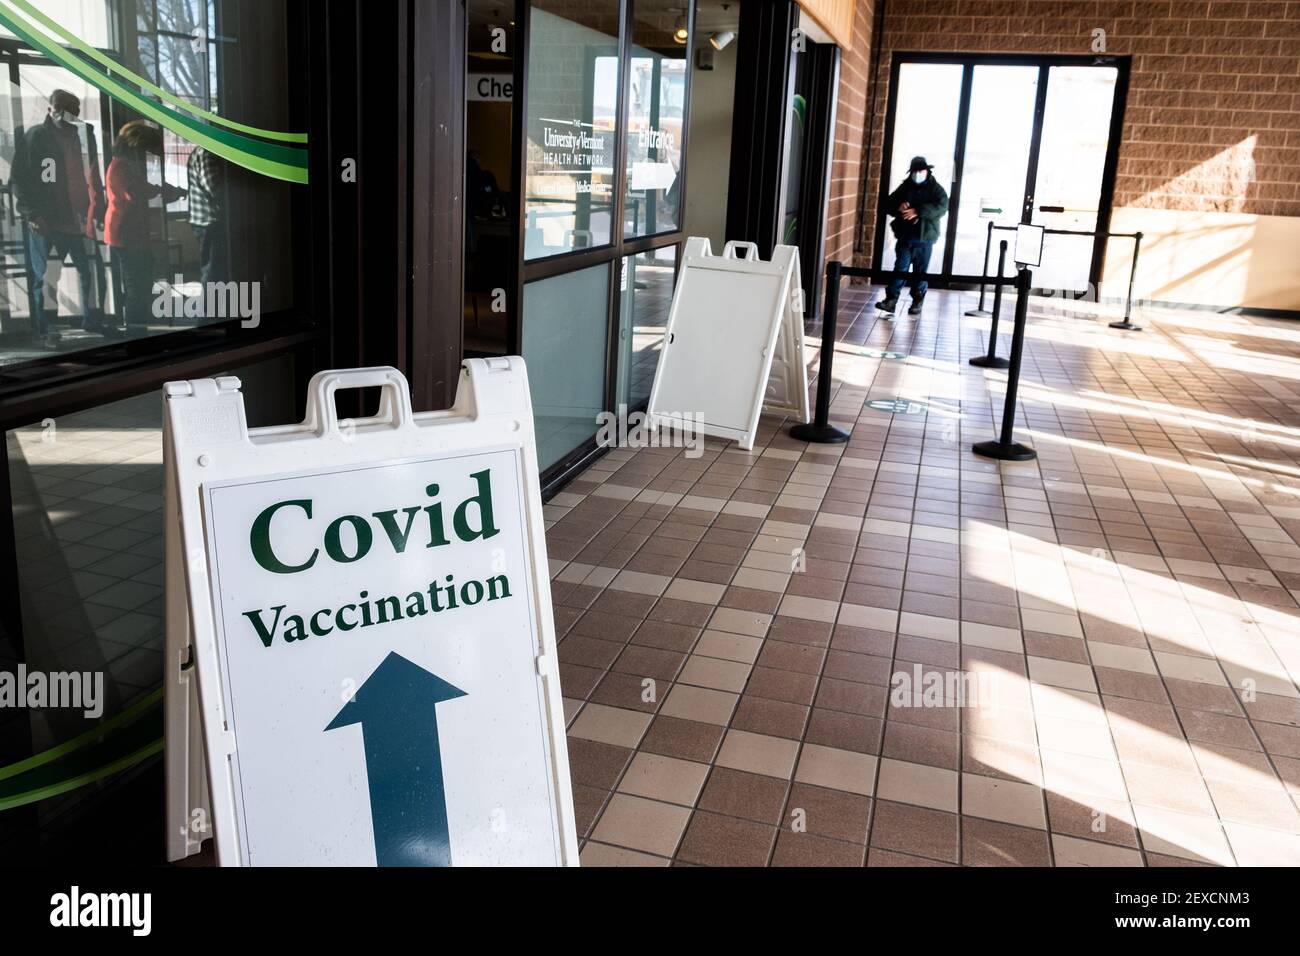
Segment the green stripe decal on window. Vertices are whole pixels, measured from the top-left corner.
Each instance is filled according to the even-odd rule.
[[[3,769],[5,773],[0,776],[0,811],[17,808],[65,793],[129,769],[162,752],[164,744],[163,737],[162,689],[160,688],[114,718],[64,744]]]
[[[46,36],[29,23],[7,2],[0,0],[0,22],[18,37],[91,85],[189,141],[236,164],[270,177],[301,184],[307,182],[307,152],[304,148],[267,143],[186,115],[150,99],[111,76],[105,75]]]
[[[111,72],[116,73],[136,86],[183,110],[211,123],[263,138],[294,143],[307,143],[307,134],[278,132],[245,125],[200,108],[168,92],[118,63],[64,28],[24,0],[8,0],[8,3],[39,23],[49,31],[63,38],[70,45],[83,54],[99,63]]]
[[[101,740],[156,708],[164,701],[164,687],[159,687],[114,716],[101,722],[89,730],[65,742],[27,758],[0,768],[0,781],[26,772],[61,758],[90,744]]]

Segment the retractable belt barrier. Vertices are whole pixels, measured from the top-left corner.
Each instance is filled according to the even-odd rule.
[[[1044,235],[1070,235],[1115,238],[1130,238],[1134,240],[1134,250],[1131,265],[1123,319],[1108,323],[1109,327],[1129,331],[1139,331],[1143,328],[1131,321],[1132,302],[1141,243],[1143,236],[1143,232],[1104,232],[1043,228]],[[982,278],[978,307],[964,313],[969,316],[990,316],[985,307],[986,286],[990,283],[987,268],[994,230],[1016,231],[1017,225],[1000,225],[989,219],[986,234],[986,246],[982,267]],[[1002,273],[1002,261],[999,260],[999,277]]]
[[[1002,460],[1024,461],[1036,458],[1036,453],[1030,446],[1012,441],[1015,403],[1023,348],[1029,295],[1032,284],[1032,272],[1022,266],[1014,277],[999,276],[988,281],[996,289],[994,323],[991,330],[988,353],[981,363],[972,358],[971,364],[1009,369],[1001,430],[998,439],[974,444],[972,450],[981,455]],[[791,436],[812,443],[844,443],[850,437],[847,432],[829,423],[832,367],[835,348],[840,279],[845,276],[868,278],[878,282],[885,277],[908,275],[897,270],[879,270],[845,266],[837,260],[827,262],[825,303],[822,316],[822,339],[817,382],[817,395],[813,423],[791,427]],[[1000,311],[1002,286],[1015,285],[1017,292],[1014,325],[1010,357],[995,364],[996,314]],[[1000,252],[1000,267],[1005,261],[1008,243],[1002,242]],[[929,274],[911,274],[913,278],[930,278]]]
[[[883,270],[846,266],[835,259],[826,265],[826,290],[822,315],[822,336],[814,417],[811,423],[794,425],[790,431],[791,436],[810,443],[842,443],[848,441],[849,433],[829,423],[829,412],[833,358],[835,349],[840,280],[844,277],[868,278],[876,282],[899,277],[930,280],[942,277],[929,273],[910,273],[897,270]],[[1016,283],[1015,277],[1001,277],[988,280],[997,288]],[[994,348],[990,339],[990,355]]]

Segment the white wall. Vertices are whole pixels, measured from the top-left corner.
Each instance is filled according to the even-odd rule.
[[[1179,303],[1300,311],[1300,269],[1296,266],[1300,237],[1300,218],[1228,212],[1195,212],[1123,207],[1114,210],[1110,229],[1114,232],[1143,232],[1134,298]],[[1123,296],[1126,291],[1132,263],[1132,240],[1112,239],[1108,245],[1102,288],[1104,296]]]
[[[704,71],[692,66],[692,92],[687,164],[687,197],[684,222],[687,235],[709,237],[714,253],[720,253],[724,244],[731,144],[733,103],[739,40],[714,53],[714,70]]]

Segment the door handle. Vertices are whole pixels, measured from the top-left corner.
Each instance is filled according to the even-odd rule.
[[[1049,213],[1062,213],[1066,211],[1065,206],[1051,205],[1040,205],[1038,208],[1040,212]]]

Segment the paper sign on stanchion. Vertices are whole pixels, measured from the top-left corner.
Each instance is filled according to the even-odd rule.
[[[165,385],[169,565],[181,560],[189,629],[169,628],[167,767],[171,855],[191,853],[203,834],[193,823],[209,809],[218,862],[224,865],[577,865],[577,845],[561,702],[530,396],[521,358],[466,360],[452,409],[413,414],[406,380],[393,368],[321,372],[311,379],[307,418],[302,424],[248,429],[237,378],[204,379]],[[334,407],[337,390],[378,386],[382,398],[376,416],[340,423]],[[200,741],[207,773],[194,769]]]
[[[797,247],[777,244],[770,261],[759,261],[754,244],[728,241],[722,256],[713,256],[708,238],[692,237],[686,242],[647,412],[649,427],[699,428],[704,434],[736,440],[742,449],[752,449],[760,414],[765,411],[808,422],[810,414],[804,343],[802,290]],[[736,256],[743,247],[745,258]]]

